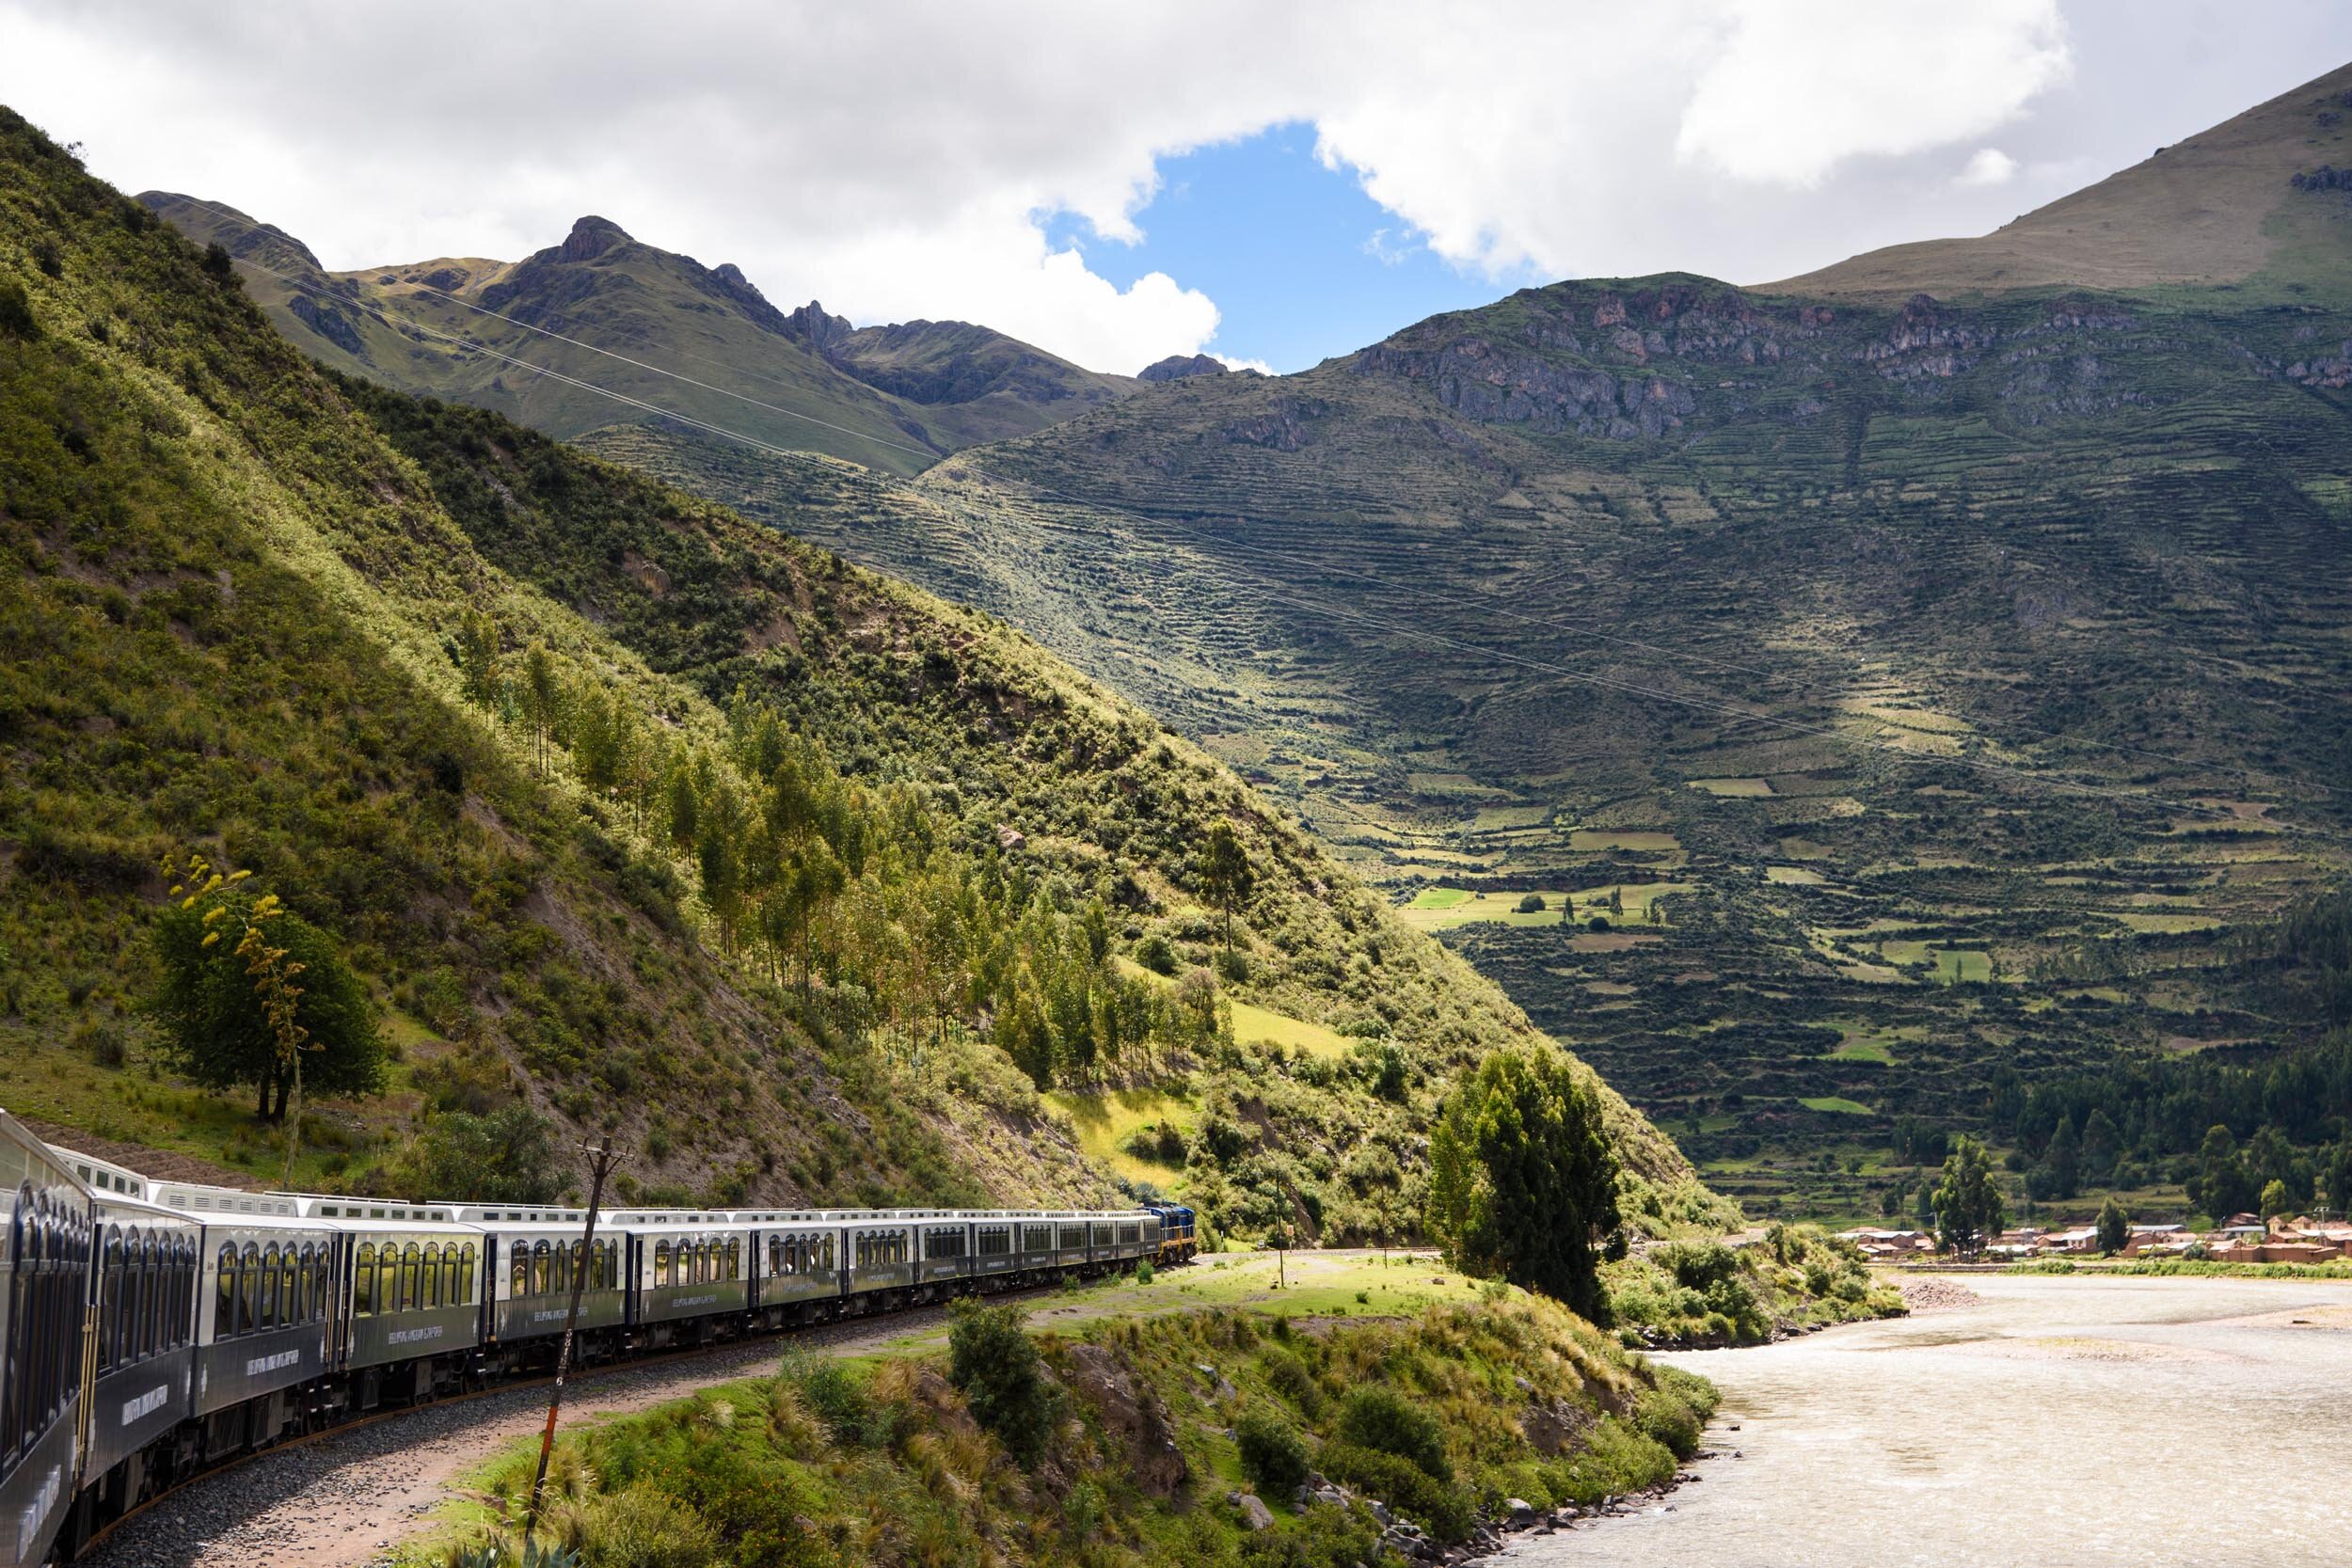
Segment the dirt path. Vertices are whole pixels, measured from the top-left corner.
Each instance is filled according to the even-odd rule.
[[[381,1558],[451,1497],[451,1483],[507,1443],[537,1433],[544,1422],[547,1388],[541,1386],[504,1390],[467,1402],[424,1407],[254,1460],[190,1483],[120,1528],[82,1561],[95,1568],[359,1568]],[[771,1370],[788,1351],[854,1354],[935,1325],[946,1314],[927,1308],[732,1345],[678,1361],[594,1373],[567,1386],[564,1426],[649,1407],[712,1385]]]

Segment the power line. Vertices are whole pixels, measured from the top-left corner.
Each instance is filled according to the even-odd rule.
[[[2153,793],[2086,784],[2062,774],[2040,773],[1986,759],[1922,753],[1867,736],[1852,736],[1828,727],[1740,707],[1728,703],[1594,675],[1546,661],[1369,616],[1318,601],[1287,596],[1253,581],[1251,591],[1313,613],[1370,626],[1399,635],[1627,695],[1649,698],[1831,741],[1867,747],[1914,765],[1945,764],[2004,776],[2026,785],[2058,789],[2086,797],[2159,805],[2189,814],[2235,818],[2226,808],[2176,800]],[[394,330],[408,329],[631,406],[780,456],[805,458],[807,453],[770,443],[723,425],[691,417],[516,356],[472,340],[394,316],[378,305],[334,293],[282,271],[242,259],[239,263],[276,277],[311,297],[365,310]],[[582,343],[596,353],[697,386],[707,385],[675,372]],[[2298,824],[2277,823],[2287,832],[2348,842],[2344,835]],[[774,410],[854,436],[859,433],[785,409]],[[567,342],[578,341],[503,316],[497,318]],[[753,404],[759,402],[721,388],[708,388]],[[1067,497],[1079,505],[1099,505]]]

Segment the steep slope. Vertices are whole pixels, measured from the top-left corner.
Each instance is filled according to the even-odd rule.
[[[2352,291],[2328,284],[2352,259],[2352,195],[2307,176],[2325,165],[2341,71],[2194,144],[2216,156],[2161,171],[2173,206],[2103,198],[2114,222],[2175,227],[2185,201],[2280,234],[2242,284],[2108,293],[2045,286],[1964,299],[1796,296],[1683,277],[1564,283],[1426,322],[1298,376],[1199,376],[929,469],[909,497],[833,467],[770,461],[698,436],[644,429],[600,449],[1007,616],[1297,805],[1304,821],[1475,962],[1752,1198],[1852,1212],[1890,1182],[1887,1149],[1907,1121],[1981,1128],[2012,1075],[2031,1082],[2149,1049],[2258,1054],[2306,1036],[2236,964],[2241,938],[2346,866],[2351,744]]]
[[[1134,390],[1128,378],[1094,373],[990,328],[966,323],[922,321],[858,328],[813,301],[786,317],[786,330],[843,372],[890,395],[922,407],[930,434],[948,450],[1025,434]]]
[[[1145,1173],[1186,1183],[1229,1224],[1296,1212],[1331,1234],[1379,1234],[1409,1220],[1411,1151],[1446,1069],[1530,1024],[1493,987],[1414,931],[1232,774],[1006,629],[519,429],[498,417],[326,377],[189,246],[13,117],[0,120],[0,280],[25,290],[30,321],[0,328],[0,521],[20,567],[7,584],[0,841],[8,895],[2,1101],[61,1124],[275,1169],[270,1131],[165,1075],[141,1015],[163,853],[196,846],[250,870],[341,942],[386,1010],[401,1057],[389,1100],[328,1105],[306,1180],[383,1180],[413,1120],[518,1101],[567,1129],[617,1128],[633,1147],[632,1180],[675,1193],[784,1199],[1061,1198],[1108,1190],[1042,1085],[1089,1123],[1139,1096],[1168,1107]],[[1662,1222],[1707,1206],[1671,1143],[1613,1101],[1637,1197]],[[1253,874],[1217,980],[1197,848],[1217,823],[1236,832]]]
[[[637,241],[605,218],[582,217],[564,242],[516,262],[452,257],[329,275],[300,243],[222,204],[161,191],[139,199],[198,243],[221,243],[241,262],[248,286],[288,338],[331,367],[408,390],[487,406],[562,438],[653,417],[628,398],[734,429],[772,444],[833,453],[890,472],[912,473],[955,448],[1029,432],[1123,394],[1132,383],[1093,373],[987,328],[949,322],[857,329],[812,306],[785,314],[730,262],[714,268]],[[475,342],[557,372],[552,378],[468,348]],[[702,386],[661,377],[632,359],[684,369]],[[391,327],[379,311],[429,331]],[[530,331],[531,326],[562,333],[568,342]]]
[[[2038,288],[2145,289],[2172,284],[2238,286],[2268,298],[2294,298],[2316,288],[2339,299],[2352,292],[2352,272],[2342,238],[2346,187],[2308,178],[2320,171],[2352,166],[2352,65],[2344,66],[2217,126],[2154,153],[2142,163],[2011,221],[1989,236],[1900,244],[1763,288],[1763,292],[1811,296],[1998,293]]]

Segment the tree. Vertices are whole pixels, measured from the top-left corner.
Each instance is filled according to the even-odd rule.
[[[258,1117],[282,1118],[294,1083],[295,1051],[308,1086],[330,1092],[372,1093],[381,1085],[384,1054],[368,992],[326,933],[251,887],[245,873],[223,874],[200,857],[192,857],[153,935],[162,980],[150,1004],[175,1066],[196,1083],[210,1088],[256,1087]]]
[[[2103,1105],[2093,1109],[2084,1123],[2081,1137],[2081,1173],[2094,1183],[2105,1182],[2111,1175],[2122,1147],[2121,1132]]]
[[[2327,1199],[2340,1217],[2352,1213],[2352,1137],[2327,1148],[2322,1153],[2321,1168]]]
[[[2234,1137],[2226,1124],[2217,1123],[2209,1128],[2199,1149],[2196,1168],[2185,1185],[2191,1204],[2217,1222],[2251,1209],[2260,1193],[2237,1148]]]
[[[496,620],[485,610],[470,610],[462,625],[459,641],[458,659],[465,696],[485,709],[498,707],[501,690],[499,667],[501,641]]]
[[[2285,1181],[2274,1179],[2265,1185],[2260,1195],[2259,1212],[2265,1221],[2293,1212],[2296,1206]]]
[[[951,1310],[949,1381],[963,1394],[976,1420],[1001,1439],[1009,1452],[1025,1466],[1037,1461],[1059,1415],[1059,1401],[1044,1377],[1039,1354],[1023,1327],[1024,1310],[1016,1306],[984,1307],[969,1297],[958,1301]]]
[[[524,716],[532,731],[534,766],[543,776],[548,768],[548,740],[560,717],[564,693],[552,657],[543,642],[533,641],[526,654],[520,694]]]
[[[1517,906],[1517,911],[1520,913],[1535,913],[1544,911],[1548,907],[1547,901],[1542,894],[1532,892],[1522,895]]]
[[[1588,1075],[1554,1046],[1541,1042],[1498,1047],[1459,1082],[1441,1108],[1432,1137],[1426,1224],[1457,1267],[1472,1274],[1499,1276],[1555,1297],[1587,1317],[1598,1319],[1605,1310],[1597,1273],[1598,1251],[1616,1243],[1621,1221],[1614,1197],[1619,1167],[1604,1130],[1598,1095]]]
[[[560,1187],[549,1122],[525,1105],[517,1104],[483,1116],[449,1111],[433,1117],[410,1147],[399,1165],[400,1189],[458,1202],[542,1204],[555,1200]]]
[[[2080,1146],[2074,1123],[2070,1118],[2061,1117],[2043,1156],[2050,1167],[2052,1190],[2050,1196],[2060,1198],[2072,1198],[2080,1189]]]
[[[1223,912],[1224,945],[1230,952],[1232,947],[1232,921],[1234,907],[1249,896],[1255,878],[1239,839],[1229,823],[1218,822],[1211,829],[1201,853],[1200,878],[1205,892]]]
[[[1935,1189],[1932,1200],[1941,1247],[1971,1257],[2006,1226],[2006,1202],[1994,1180],[1992,1161],[1983,1144],[1963,1134],[1945,1162],[1942,1180]]]
[[[2123,1250],[2130,1239],[2129,1217],[2112,1194],[2104,1200],[2096,1220],[2097,1243],[2101,1253],[2111,1256]]]

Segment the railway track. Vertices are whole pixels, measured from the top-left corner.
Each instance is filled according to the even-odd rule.
[[[76,1568],[361,1568],[388,1558],[391,1547],[450,1497],[449,1484],[503,1444],[538,1431],[551,1377],[540,1377],[365,1417],[243,1455],[192,1478],[110,1523],[83,1546]],[[565,1422],[640,1410],[771,1365],[788,1348],[837,1354],[868,1347],[944,1322],[946,1307],[924,1307],[575,1370],[566,1385]],[[1007,1294],[1009,1301],[1054,1293],[1045,1289]]]

